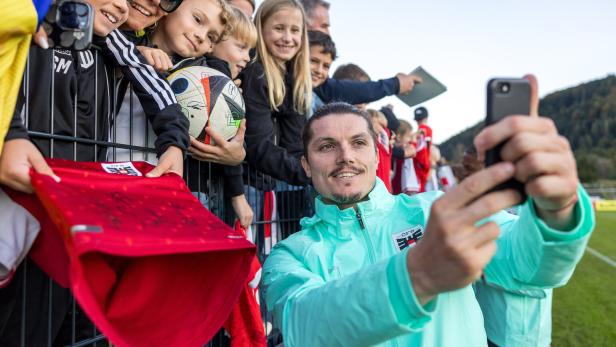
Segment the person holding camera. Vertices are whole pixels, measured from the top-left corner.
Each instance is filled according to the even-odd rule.
[[[303,133],[305,152],[302,164],[318,193],[315,216],[302,220],[303,230],[278,243],[264,264],[262,290],[276,326],[280,328],[287,346],[383,345],[388,346],[485,346],[487,342],[482,314],[470,284],[482,278],[512,290],[558,287],[566,284],[582,254],[595,224],[590,198],[579,184],[573,155],[567,141],[558,134],[552,121],[541,117],[513,116],[486,128],[473,140],[480,157],[489,149],[502,142],[506,142],[501,153],[503,161],[478,171],[446,193],[430,192],[411,196],[389,194],[375,174],[378,161],[373,128],[366,114],[347,104],[333,103],[319,110],[308,122]],[[523,201],[516,190],[492,190],[495,186],[513,177],[524,183],[528,199]],[[519,216],[506,213],[503,209],[521,203]]]

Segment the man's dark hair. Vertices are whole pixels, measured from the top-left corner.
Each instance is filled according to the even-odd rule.
[[[315,8],[319,6],[323,6],[325,8],[329,10],[330,6],[330,3],[326,1],[322,0],[299,0],[299,1],[302,5],[303,6],[307,16],[309,19],[313,16]]]
[[[366,112],[361,110],[354,106],[344,102],[332,102],[316,110],[313,116],[309,119],[302,132],[302,139],[305,157],[308,158],[308,146],[314,135],[312,128],[312,124],[317,120],[329,116],[349,114],[353,114],[363,119],[366,123],[368,132],[372,138],[376,150],[377,140],[377,136],[372,124],[372,121]]]
[[[371,80],[368,74],[362,69],[358,65],[351,63],[345,64],[338,67],[334,73],[332,77],[337,80],[342,80],[363,81],[369,81]]]
[[[333,62],[337,57],[337,53],[335,44],[329,35],[320,31],[312,30],[308,30],[309,45],[310,47],[315,46],[322,46],[322,54],[330,54]]]

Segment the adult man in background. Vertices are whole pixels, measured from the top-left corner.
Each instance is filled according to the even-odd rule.
[[[327,1],[321,0],[300,0],[300,2],[303,6],[307,16],[307,25],[309,30],[313,30],[320,31],[326,34],[330,34],[329,30],[330,26],[329,11],[330,5]]]
[[[252,19],[253,14],[255,10],[255,1],[253,0],[227,0],[228,3],[236,7],[244,13],[248,18]]]
[[[277,245],[264,264],[263,290],[269,310],[273,311],[276,326],[281,327],[286,346],[382,345],[419,346],[477,346],[487,344],[481,311],[470,285],[481,276],[508,289],[546,288],[564,285],[569,279],[594,227],[594,218],[589,198],[579,185],[573,155],[567,141],[559,136],[552,121],[546,118],[520,116],[508,118],[483,130],[474,140],[480,156],[499,143],[507,141],[501,153],[504,161],[475,173],[445,195],[433,193],[391,196],[375,175],[377,161],[374,130],[365,114],[350,105],[335,103],[321,109],[308,121],[303,134],[305,153],[302,164],[318,193],[315,216],[302,220],[302,230]],[[519,218],[501,210],[520,203],[522,197],[513,190],[490,192],[491,188],[513,177],[524,183],[529,199],[522,205]]]

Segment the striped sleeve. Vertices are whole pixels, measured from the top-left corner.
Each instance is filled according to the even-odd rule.
[[[109,34],[105,39],[106,48],[108,49],[107,55],[110,55],[116,64],[123,68],[123,72],[128,75],[146,113],[156,113],[177,102],[173,93],[169,85],[144,59],[137,51],[135,45],[124,36],[120,31],[116,29]]]
[[[134,44],[129,40],[118,30],[114,30],[106,38],[100,38],[100,44],[104,55],[115,65],[121,68],[126,78],[131,84],[134,92],[138,98],[157,137],[155,143],[156,151],[159,157],[170,146],[175,146],[185,151],[188,147],[190,141],[188,133],[189,124],[188,119],[184,116],[172,90],[169,84],[145,60],[137,50]]]

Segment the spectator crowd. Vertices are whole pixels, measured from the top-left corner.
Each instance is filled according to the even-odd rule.
[[[30,169],[56,178],[45,157],[90,162],[148,161],[156,166],[147,176],[153,178],[168,174],[183,175],[194,196],[207,208],[221,204],[229,206],[234,219],[256,239],[262,262],[278,242],[306,227],[313,219],[300,226],[299,219],[315,214],[315,197],[322,195],[306,167],[309,140],[305,128],[328,107],[345,103],[357,115],[344,120],[362,123],[365,116],[374,132],[377,160],[373,173],[383,185],[383,201],[388,201],[389,194],[417,198],[426,209],[429,194],[454,191],[467,177],[483,169],[474,148],[468,148],[463,165],[449,165],[434,143],[430,117],[438,117],[422,106],[413,109],[415,126],[410,120],[398,118],[392,105],[374,109],[369,104],[389,96],[412,93],[422,81],[420,77],[402,72],[377,80],[355,64],[348,62],[329,72],[338,55],[334,37],[330,36],[330,21],[330,3],[323,0],[264,0],[257,9],[253,0],[86,0],[94,10],[92,47],[81,51],[58,47],[49,48],[43,33],[24,30],[35,38],[20,58],[28,57],[27,72],[18,66],[19,78],[2,82],[20,86],[2,90],[16,93],[13,103],[0,103],[2,124],[8,125],[6,135],[1,134],[0,185],[31,194]],[[477,300],[468,298],[460,307],[473,313],[469,319],[485,320],[486,344],[501,346],[550,346],[551,282],[537,281],[537,287],[517,286],[510,291],[501,279],[493,283],[481,276],[474,288]],[[211,127],[204,130],[214,141],[207,144],[188,135],[189,123],[165,77],[191,65],[210,67],[229,77],[241,90],[246,112],[236,135],[227,141]],[[301,324],[285,315],[318,285],[312,283],[291,299],[284,296],[263,300],[264,310],[285,312],[284,320],[265,319],[270,342],[306,346],[310,338],[297,332]],[[36,302],[50,290],[63,295],[59,305],[65,308],[51,313],[52,341],[66,341],[61,328],[68,315],[68,290],[53,283],[43,271],[28,270],[28,302]],[[19,346],[19,335],[12,332],[19,324],[19,309],[10,305],[0,306],[0,346]],[[431,303],[418,305],[407,297],[394,304],[416,307],[417,326],[388,328],[398,335],[421,331],[434,308]],[[15,303],[23,282],[10,279],[23,268],[16,266],[0,276],[0,303]],[[32,345],[44,345],[48,328],[42,325],[32,331]],[[374,335],[364,343],[385,343],[393,337],[381,331],[366,329]],[[318,306],[307,310],[306,319],[319,319]],[[531,313],[516,316],[506,309],[523,307]],[[210,190],[213,179],[222,181],[222,193]],[[509,217],[502,217],[499,223],[514,225],[515,208]],[[275,278],[267,277],[267,290],[278,291]],[[402,321],[407,314],[392,306],[393,316]],[[332,345],[346,345],[340,337],[331,337]],[[435,314],[462,315],[466,313],[440,310]],[[371,318],[377,325],[390,326],[375,316]],[[384,281],[401,281],[399,277],[384,277]],[[383,268],[384,273],[392,272],[393,263]],[[414,338],[412,345],[429,345]],[[292,220],[284,224],[276,224],[277,219]],[[315,345],[328,345],[327,341],[316,340]],[[448,333],[428,328],[431,334]],[[316,334],[337,334],[333,329]],[[479,303],[481,312],[469,307]],[[47,133],[57,137],[36,136]],[[429,341],[451,341],[437,338]]]

